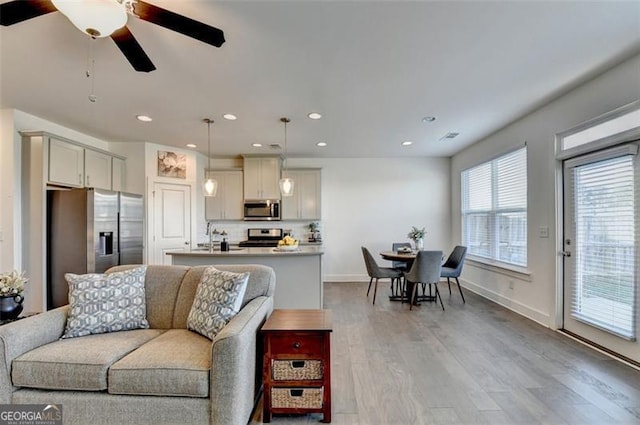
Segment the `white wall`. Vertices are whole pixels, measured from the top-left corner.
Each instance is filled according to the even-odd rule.
[[[20,163],[20,137],[14,131],[14,110],[2,109],[0,113],[0,161],[3,165],[0,169],[0,273],[21,268],[21,245],[20,230],[21,226],[20,207],[20,168],[13,165]]]
[[[556,236],[556,162],[554,156],[554,138],[555,134],[590,119],[640,98],[640,56],[636,56],[484,139],[454,156],[451,163],[451,182],[452,240],[456,243],[461,241],[460,190],[460,171],[528,142],[528,268],[532,277],[528,280],[480,268],[467,261],[462,278],[464,286],[554,329],[559,325],[558,308],[556,293]],[[538,238],[537,233],[538,226],[548,226],[550,231],[549,238]],[[514,288],[508,289],[512,281]]]
[[[449,158],[371,158],[339,159],[335,158],[303,159],[290,158],[288,162],[290,167],[313,167],[322,169],[322,233],[325,253],[324,266],[324,281],[357,281],[368,280],[360,246],[367,246],[381,264],[388,265],[377,256],[378,252],[391,249],[392,242],[408,241],[407,234],[412,226],[426,227],[425,249],[440,249],[447,251],[451,249],[450,231]]]

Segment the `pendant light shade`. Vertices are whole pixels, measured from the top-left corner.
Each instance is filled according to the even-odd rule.
[[[90,36],[96,38],[108,37],[114,32],[125,25],[128,17],[124,3],[112,0],[52,0],[53,5],[64,15],[81,31]]]
[[[203,185],[203,191],[205,197],[215,197],[217,193],[218,184],[217,180],[213,179],[210,175],[211,169],[211,135],[210,133],[211,125],[214,121],[210,118],[206,118],[202,120],[207,124],[208,132],[207,130],[208,146],[208,166],[205,172],[205,181]]]
[[[286,164],[287,156],[287,125],[291,119],[284,117],[279,120],[284,124],[284,151],[283,166],[279,183],[281,195],[285,197],[293,196],[294,192],[294,187],[295,183],[292,178],[288,177],[287,172]]]
[[[279,184],[282,197],[283,196],[291,196],[293,195],[294,185],[294,180],[288,177],[283,177],[282,179],[281,177]]]

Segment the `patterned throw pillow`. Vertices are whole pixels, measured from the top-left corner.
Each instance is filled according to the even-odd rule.
[[[219,270],[213,267],[206,267],[197,288],[195,298],[188,317],[187,324],[188,329],[192,330],[212,340],[240,309],[249,278],[249,273],[236,273]]]
[[[71,309],[67,320],[65,332],[61,339],[104,333],[143,328],[150,328],[146,316],[145,281],[146,265],[134,269],[108,274],[94,274],[78,275],[69,273],[65,274],[69,287],[69,301]]]

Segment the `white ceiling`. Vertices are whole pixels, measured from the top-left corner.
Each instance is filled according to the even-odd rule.
[[[207,152],[207,129],[201,118],[212,117],[213,155],[233,156],[241,153],[275,152],[251,147],[252,142],[284,144],[284,130],[278,118],[286,116],[292,120],[288,128],[288,155],[293,156],[355,157],[448,156],[495,131],[543,103],[640,51],[640,1],[600,1],[582,2],[503,1],[383,2],[359,1],[244,1],[148,0],[154,4],[223,29],[227,42],[219,49],[130,16],[128,26],[158,69],[148,74],[135,72],[110,39],[89,40],[58,12],[0,29],[0,106],[21,110],[108,141],[144,141],[179,147],[196,142],[199,152]],[[95,61],[93,88],[98,102],[90,103],[91,81],[85,76],[91,50]],[[315,122],[305,117],[311,110],[323,113],[323,119]],[[155,121],[146,124],[135,120],[137,114],[151,115]],[[456,140],[439,141],[446,132],[460,132]],[[240,117],[234,123],[221,118],[227,111]],[[427,125],[420,118],[431,114],[438,119]],[[399,146],[404,139],[415,142],[410,148]],[[329,143],[324,149],[314,146],[319,140]]]

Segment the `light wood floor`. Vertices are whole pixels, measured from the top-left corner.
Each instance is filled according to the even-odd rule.
[[[446,311],[442,311],[439,305],[425,303],[409,312],[408,305],[388,301],[389,283],[380,284],[375,307],[366,296],[366,285],[362,283],[326,283],[325,288],[325,308],[333,310],[334,326],[332,337],[332,395],[334,424],[554,424],[640,424],[640,372],[465,290],[467,303],[463,305],[456,287],[450,299],[445,283],[440,286]],[[274,416],[272,424],[317,424],[322,415],[311,414],[300,416]],[[261,404],[252,418],[252,424],[261,423]]]

